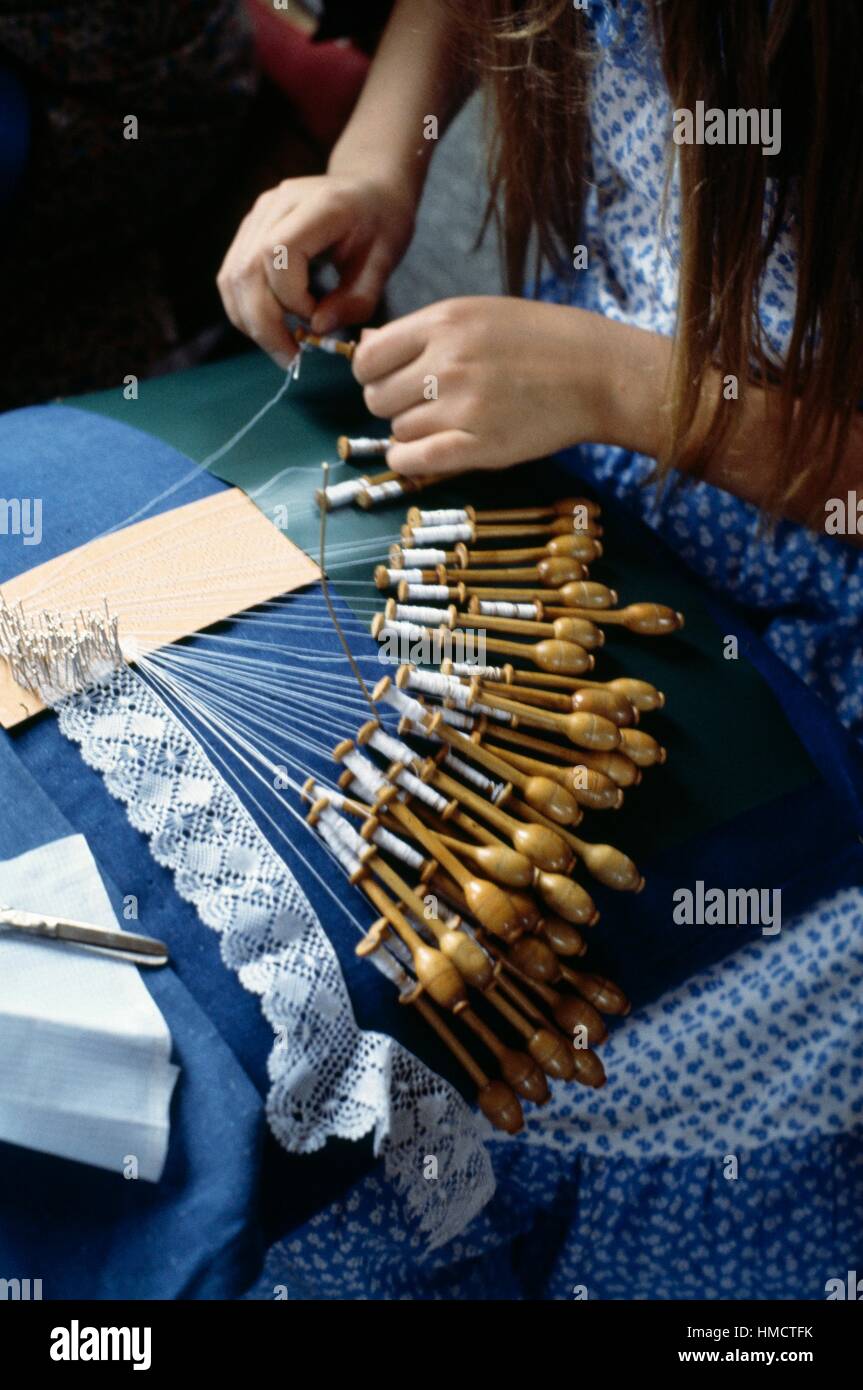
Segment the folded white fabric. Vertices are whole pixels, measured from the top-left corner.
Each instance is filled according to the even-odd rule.
[[[33,1149],[157,1182],[164,1168],[169,1136],[169,1103],[179,1070],[170,1063],[171,1039],[166,1023],[134,966],[71,945],[29,938],[22,933],[0,933],[0,1139]],[[118,923],[85,838],[76,834],[43,846],[15,859],[0,861],[0,903],[20,909],[62,916],[117,929]]]

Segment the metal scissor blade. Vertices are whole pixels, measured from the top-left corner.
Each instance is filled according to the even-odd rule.
[[[169,961],[169,952],[162,942],[145,936],[68,919],[54,917],[0,906],[0,928],[19,930],[33,935],[88,947],[132,963],[149,966],[161,966]]]

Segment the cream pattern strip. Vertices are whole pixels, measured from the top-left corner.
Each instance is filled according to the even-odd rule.
[[[9,606],[22,602],[25,613],[50,612],[69,616],[84,610],[104,610],[105,599],[110,613],[119,619],[120,645],[128,661],[274,598],[316,581],[321,574],[317,565],[275,527],[239,489],[230,489],[105,535],[29,571],[2,585],[2,593]],[[6,662],[0,662],[0,723],[8,730],[45,707],[39,696],[16,685]]]

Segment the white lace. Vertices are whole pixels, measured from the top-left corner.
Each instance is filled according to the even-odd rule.
[[[386,1173],[404,1198],[408,1214],[434,1249],[458,1235],[494,1193],[493,1169],[472,1113],[456,1091],[392,1038],[358,1028],[337,957],[300,885],[188,729],[132,670],[124,666],[100,686],[62,701],[57,708],[60,731],[80,746],[84,760],[103,774],[108,791],[124,804],[131,824],[148,836],[154,860],[173,871],[177,893],[194,905],[201,920],[220,933],[222,957],[246,989],[260,996],[262,1012],[277,1035],[269,1060],[268,1121],[278,1141],[291,1152],[312,1153],[334,1136],[356,1140],[373,1130],[375,1153],[383,1157]],[[422,1176],[425,1156],[436,1155],[439,1176],[434,1182]]]

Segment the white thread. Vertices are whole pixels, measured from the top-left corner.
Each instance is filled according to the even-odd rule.
[[[403,484],[398,480],[394,479],[375,485],[363,484],[363,490],[366,498],[374,504],[404,495],[405,490]]]
[[[480,615],[531,620],[537,619],[539,611],[536,604],[529,603],[480,601],[479,610]]]
[[[369,437],[359,437],[355,439],[347,438],[347,457],[364,457],[381,455],[385,454],[391,446],[391,442],[389,438],[378,439]]]
[[[320,837],[326,844],[345,872],[349,877],[362,871],[362,866],[359,861],[333,831],[320,821],[316,828]]]
[[[412,639],[427,639],[436,635],[429,632],[426,627],[405,621],[397,621],[387,620],[380,630],[379,638],[394,636]]]
[[[445,723],[457,729],[472,731],[475,727],[475,721],[470,714],[459,710],[455,710],[445,707],[441,707],[439,711]],[[429,733],[427,737],[433,737]]]
[[[333,833],[337,835],[352,852],[359,857],[367,849],[367,844],[351,824],[332,807],[328,806],[320,811],[320,820],[332,829]]]
[[[447,563],[447,555],[444,550],[436,549],[409,548],[406,552],[404,546],[400,552],[404,558],[409,558],[412,565],[421,566],[425,568]]]
[[[486,776],[482,771],[458,757],[452,750],[448,749],[444,762],[466,780],[481,790],[491,794],[495,785],[492,779]]]
[[[380,947],[365,957],[386,978],[397,987],[402,998],[414,990],[415,983],[389,950],[384,947]]]
[[[375,799],[379,793],[385,790],[388,784],[378,768],[361,754],[355,750],[351,750],[341,760],[371,800]]]
[[[491,680],[504,681],[504,672],[502,668],[493,666],[483,666],[470,663],[462,663],[452,662],[451,673],[456,676],[469,678],[482,677]]]
[[[412,667],[409,669],[408,682],[410,689],[416,689],[443,699],[450,698],[462,707],[466,707],[470,694],[469,687],[462,685],[455,677]]]
[[[386,703],[398,711],[401,716],[413,722],[421,724],[426,712],[424,706],[418,701],[408,695],[392,682],[380,698]]]
[[[418,872],[422,870],[425,861],[423,855],[405,841],[382,826],[378,826],[373,835],[374,843],[380,848],[388,852]]]
[[[431,525],[453,525],[471,521],[468,512],[463,509],[437,509],[439,510],[418,511],[419,524],[424,526]]]
[[[405,539],[403,545],[410,546],[420,543],[426,543],[467,541],[473,538],[473,527],[469,524],[462,525],[420,526],[412,527],[409,539]]]
[[[426,624],[430,626],[438,626],[442,625],[451,627],[453,623],[452,615],[448,610],[431,607],[396,604],[395,609],[396,619]]]
[[[398,569],[388,568],[386,571],[390,585],[397,585],[404,580],[409,584],[421,585],[423,578],[423,570],[418,568],[414,569]]]
[[[330,508],[337,508],[353,502],[363,489],[362,480],[350,479],[345,481],[332,485],[323,490],[327,502]]]
[[[450,589],[445,585],[426,584],[422,582],[422,571],[398,572],[406,581],[405,595],[409,600],[448,600],[450,596]],[[419,577],[417,582],[411,582],[415,575]]]
[[[447,809],[448,803],[447,799],[434,789],[407,770],[402,770],[395,779],[399,785],[441,814]]]
[[[391,762],[400,762],[412,768],[416,763],[420,761],[416,753],[405,743],[401,740],[381,729],[376,729],[369,738],[369,742],[372,747]]]

